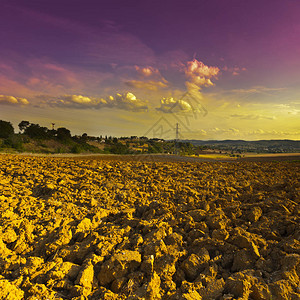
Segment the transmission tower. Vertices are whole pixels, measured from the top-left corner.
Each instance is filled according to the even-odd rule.
[[[176,138],[175,136],[174,147],[174,154],[178,155],[179,153],[178,145],[179,137],[179,132],[180,128],[179,127],[179,123],[176,123],[175,132],[175,134]]]

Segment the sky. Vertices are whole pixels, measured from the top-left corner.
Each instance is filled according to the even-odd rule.
[[[171,139],[175,138],[175,127],[178,122],[181,139],[221,140],[226,139],[258,140],[263,139],[300,139],[300,2],[296,0],[254,0],[250,1],[234,0],[70,0],[1,0],[0,24],[0,119],[12,122],[17,133],[19,121],[25,120],[50,128],[53,122],[56,128],[66,127],[74,134],[125,136],[144,136]]]

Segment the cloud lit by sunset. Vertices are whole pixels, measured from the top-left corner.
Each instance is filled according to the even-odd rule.
[[[15,105],[25,105],[29,104],[28,100],[24,98],[17,97],[5,95],[0,95],[0,104]]]
[[[188,81],[186,81],[187,90],[191,91],[195,90],[199,90],[203,87],[207,87],[212,86],[214,85],[210,79],[217,76],[219,72],[219,68],[206,66],[203,62],[195,60],[187,62],[187,66],[185,72],[186,76],[188,79]]]

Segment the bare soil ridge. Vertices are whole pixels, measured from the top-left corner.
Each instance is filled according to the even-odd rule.
[[[0,299],[198,299],[255,299],[300,299],[300,265],[300,207],[299,200],[300,164],[296,162],[246,162],[230,163],[226,162],[166,161],[130,161],[97,157],[58,158],[50,157],[33,157],[18,155],[0,155]]]
[[[72,158],[75,159],[93,159],[123,161],[142,161],[147,162],[151,161],[164,162],[214,162],[218,161],[223,162],[234,162],[251,161],[255,162],[276,161],[300,161],[300,153],[291,153],[269,154],[247,154],[242,157],[230,157],[223,155],[215,155],[187,156],[168,154],[126,154],[128,155],[120,154],[99,154],[83,153],[79,154],[67,153],[51,154],[37,153],[23,152],[25,153],[11,154],[14,155],[40,157]],[[0,153],[0,155],[8,153]]]

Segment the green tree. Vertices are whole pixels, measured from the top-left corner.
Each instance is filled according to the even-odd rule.
[[[88,136],[87,133],[83,133],[81,137],[81,140],[85,142],[88,140]]]
[[[4,145],[14,149],[21,152],[22,151],[24,150],[23,145],[23,137],[20,135],[11,135],[3,141],[3,143]]]
[[[50,129],[52,130],[47,130],[47,134],[49,138],[55,138],[57,134],[57,131],[54,129]]]
[[[67,140],[71,139],[71,135],[70,130],[67,129],[63,127],[59,128],[57,130],[57,138],[63,141],[67,141]]]
[[[77,154],[82,152],[83,151],[82,147],[78,144],[76,144],[71,148],[71,152],[73,153],[77,153]]]
[[[45,139],[48,137],[47,132],[48,129],[46,127],[42,127],[38,124],[30,124],[30,126],[26,128],[25,127],[24,134],[25,134],[32,138]]]
[[[0,138],[8,138],[10,136],[14,134],[14,129],[11,123],[6,121],[0,120]]]
[[[126,154],[130,153],[130,149],[125,145],[121,144],[123,143],[118,142],[117,143],[112,145],[110,149],[110,152],[116,154]]]
[[[162,153],[164,152],[162,144],[159,142],[151,141],[150,143],[149,141],[148,152],[151,153]]]
[[[21,132],[25,131],[26,128],[30,126],[30,122],[28,121],[23,121],[25,120],[21,121],[18,125],[19,129]]]

